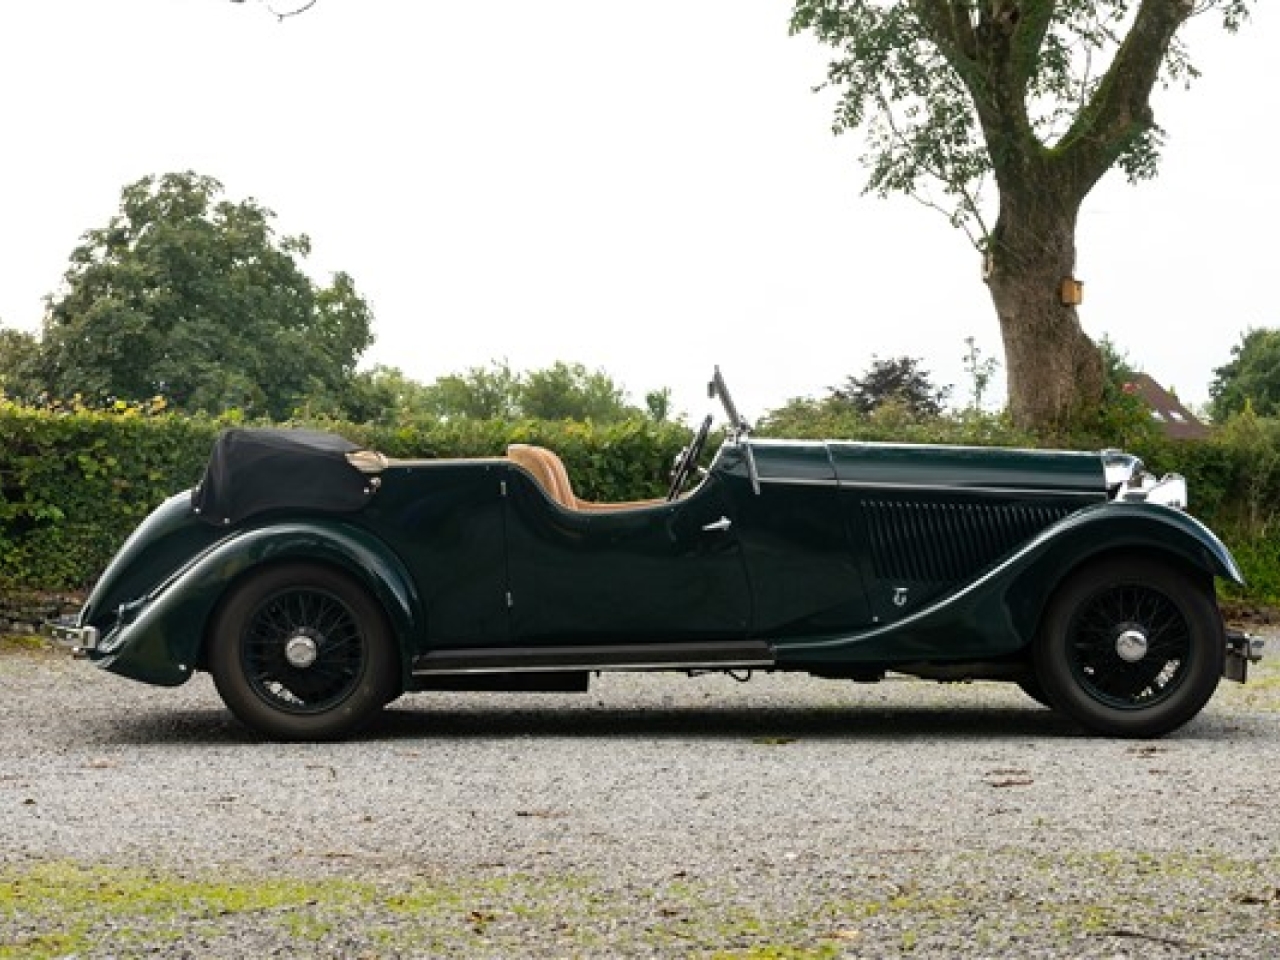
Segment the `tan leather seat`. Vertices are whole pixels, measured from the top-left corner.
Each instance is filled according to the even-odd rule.
[[[530,472],[552,499],[569,509],[578,509],[578,501],[571,488],[566,469],[558,456],[548,449],[532,445],[515,443],[508,446],[507,454],[510,459]]]
[[[507,458],[528,471],[555,502],[568,509],[582,511],[601,511],[631,509],[656,505],[666,502],[660,499],[611,503],[587,501],[577,497],[573,491],[565,465],[559,456],[549,449],[534,445],[514,443],[507,447]]]

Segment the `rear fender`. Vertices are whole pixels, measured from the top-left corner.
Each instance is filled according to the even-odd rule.
[[[184,682],[203,661],[204,647],[213,617],[220,603],[237,583],[267,565],[296,560],[328,563],[345,571],[369,590],[383,609],[401,650],[402,670],[406,681],[417,624],[422,623],[420,601],[404,565],[378,540],[361,529],[346,524],[290,522],[235,533],[209,548],[140,600],[125,607],[119,624],[101,640],[95,658],[105,669],[149,683],[175,685]]]

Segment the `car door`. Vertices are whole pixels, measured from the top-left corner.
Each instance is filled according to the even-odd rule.
[[[711,477],[689,496],[674,502],[606,511],[570,510],[552,501],[525,471],[513,468],[507,481],[505,504],[511,643],[527,646],[546,644],[649,643],[740,639],[745,635],[750,618],[750,601],[741,548],[718,481]]]
[[[485,647],[509,643],[510,633],[505,551],[503,482],[509,468],[504,461],[495,460],[430,460],[400,463],[380,475],[379,494],[361,516],[364,524],[393,550],[411,574],[421,619],[417,625],[421,644],[439,647]]]
[[[780,649],[790,644],[858,631],[873,624],[857,551],[852,547],[842,520],[838,482],[825,446],[822,442],[751,441],[725,448],[720,465],[726,495],[732,505],[752,588],[753,612],[751,635],[776,643]]]

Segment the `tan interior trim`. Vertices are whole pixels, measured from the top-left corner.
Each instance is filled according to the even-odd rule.
[[[527,470],[552,499],[567,509],[589,512],[599,512],[632,509],[655,506],[666,502],[661,499],[615,502],[598,502],[582,500],[575,495],[565,467],[559,456],[549,449],[534,445],[514,443],[507,447],[507,457],[519,466]]]

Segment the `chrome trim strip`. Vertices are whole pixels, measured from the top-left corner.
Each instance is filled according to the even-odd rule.
[[[718,669],[763,668],[775,665],[776,657],[771,646],[762,641],[709,642],[624,644],[617,646],[590,645],[549,647],[439,649],[414,658],[411,671],[414,676],[431,676],[469,674],[676,669]]]
[[[961,493],[982,493],[1069,497],[1101,502],[1106,500],[1106,491],[1102,489],[1094,491],[1075,491],[1056,488],[1036,488],[944,485],[897,483],[863,482],[842,482],[840,486],[856,489],[875,489],[937,491]]]
[[[785,484],[803,486],[830,486],[835,487],[840,486],[839,482],[834,479],[783,478],[779,477],[770,477],[760,476],[758,481],[762,484]]]
[[[663,661],[624,663],[605,663],[590,661],[520,666],[506,665],[489,665],[466,667],[426,668],[413,668],[412,675],[416,677],[463,675],[549,673],[585,671],[590,672],[622,672],[652,670],[712,670],[763,669],[775,667],[778,662],[772,658],[755,660],[740,659],[731,661],[699,660]]]
[[[1073,491],[1054,488],[1035,488],[949,485],[945,484],[920,484],[862,481],[848,481],[799,478],[761,477],[762,484],[786,484],[802,486],[832,486],[849,489],[866,490],[921,491],[963,493],[1008,494],[1063,497],[1086,499],[1092,502],[1104,502],[1108,494],[1102,489],[1095,491]]]

